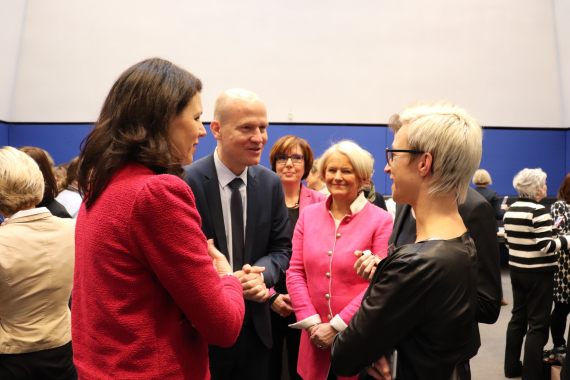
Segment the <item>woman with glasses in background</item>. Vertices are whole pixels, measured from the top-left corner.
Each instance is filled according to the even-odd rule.
[[[281,138],[273,146],[270,153],[270,162],[272,170],[280,176],[284,190],[285,200],[288,209],[290,222],[290,235],[292,238],[298,218],[305,206],[324,201],[327,197],[320,192],[307,188],[301,181],[306,179],[313,165],[313,153],[308,143],[303,139],[289,135]],[[286,341],[288,357],[288,369],[291,380],[302,379],[297,373],[297,361],[301,334],[299,329],[290,329],[287,325],[296,323],[296,318],[291,304],[291,300],[286,287],[284,277],[281,282],[271,289],[268,301],[272,310],[271,319],[273,346],[270,353],[269,380],[278,380],[282,379],[283,341]]]
[[[319,171],[331,193],[324,202],[307,206],[298,219],[293,238],[293,253],[286,281],[291,300],[298,322],[290,326],[302,330],[297,370],[304,380],[321,380],[338,379],[330,370],[330,347],[336,334],[345,329],[360,305],[368,283],[353,270],[356,250],[369,250],[381,257],[386,257],[387,243],[392,231],[392,217],[384,210],[368,202],[362,190],[363,185],[371,176],[374,161],[370,154],[351,141],[342,141],[328,148],[319,161]]]

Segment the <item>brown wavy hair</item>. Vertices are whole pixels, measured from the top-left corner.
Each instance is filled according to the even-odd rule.
[[[182,177],[184,172],[181,166],[183,159],[170,142],[169,133],[171,120],[183,111],[195,95],[201,91],[202,85],[200,80],[185,70],[163,59],[153,58],[136,64],[125,71],[113,85],[104,103],[99,117],[93,129],[81,144],[80,162],[77,172],[77,179],[80,191],[84,197],[86,208],[91,207],[105,189],[118,169],[129,162],[138,162],[158,174],[172,174]]]
[[[568,174],[567,174],[560,187],[558,193],[558,197],[557,195],[558,200],[564,201],[568,203],[570,203],[570,173]]]
[[[38,165],[43,176],[45,187],[42,201],[35,207],[44,207],[53,201],[58,194],[57,182],[54,174],[52,165],[50,160],[51,158],[47,152],[40,148],[28,146],[18,149],[25,153],[33,159]]]
[[[310,172],[313,165],[313,153],[307,141],[301,138],[291,135],[287,135],[279,139],[272,147],[269,158],[272,170],[276,173],[276,155],[288,155],[291,150],[297,145],[300,149],[304,157],[304,173],[302,179],[304,181]]]

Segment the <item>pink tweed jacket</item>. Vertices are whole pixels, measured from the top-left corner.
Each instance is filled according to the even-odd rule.
[[[353,213],[344,217],[337,229],[332,215],[329,211],[332,198],[318,204],[307,206],[298,219],[293,239],[293,253],[286,283],[297,318],[299,322],[291,326],[304,329],[316,323],[330,323],[338,331],[344,330],[359,307],[369,283],[358,276],[353,268],[356,258],[353,251],[360,250],[370,250],[381,257],[386,257],[387,243],[392,231],[392,217],[386,211],[369,203],[361,193],[351,207]],[[304,379],[323,380],[327,378],[330,365],[330,350],[320,350],[310,342],[308,332],[303,330],[299,353],[298,372]]]

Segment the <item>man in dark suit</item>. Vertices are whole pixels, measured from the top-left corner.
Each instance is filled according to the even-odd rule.
[[[477,301],[476,318],[473,324],[472,333],[467,349],[461,361],[456,368],[455,379],[466,380],[471,379],[469,360],[476,355],[481,344],[478,323],[494,324],[498,318],[501,305],[502,292],[498,241],[494,223],[494,210],[485,199],[473,189],[468,188],[466,201],[458,207],[458,211],[476,246],[478,270],[477,281]],[[389,246],[399,247],[403,245],[415,243],[416,237],[416,222],[410,205],[397,204],[393,231],[388,243]],[[371,278],[374,273],[373,268],[369,265],[371,257],[366,260],[360,259],[356,266],[359,273],[367,278]]]
[[[226,256],[233,267],[235,276],[242,281],[246,303],[246,313],[240,336],[231,348],[209,347],[210,370],[213,380],[224,379],[265,379],[267,375],[268,355],[272,344],[269,307],[266,303],[269,288],[273,287],[285,274],[291,255],[291,241],[288,234],[289,222],[281,181],[275,173],[259,165],[262,150],[267,140],[267,118],[265,104],[254,94],[248,90],[236,89],[223,92],[216,101],[213,120],[210,127],[217,142],[217,148],[213,153],[185,168],[187,182],[195,195],[197,207],[202,219],[202,230],[208,239],[213,239],[216,247]]]

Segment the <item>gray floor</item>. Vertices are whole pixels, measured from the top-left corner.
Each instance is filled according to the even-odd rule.
[[[512,304],[512,291],[508,269],[502,272],[502,280],[504,297],[510,304],[506,306],[503,306],[498,320],[495,324],[491,325],[479,324],[482,343],[477,356],[471,362],[472,380],[501,380],[505,379],[503,369],[504,352],[507,326],[511,316]],[[550,339],[546,347],[548,349],[552,348],[552,343]]]

